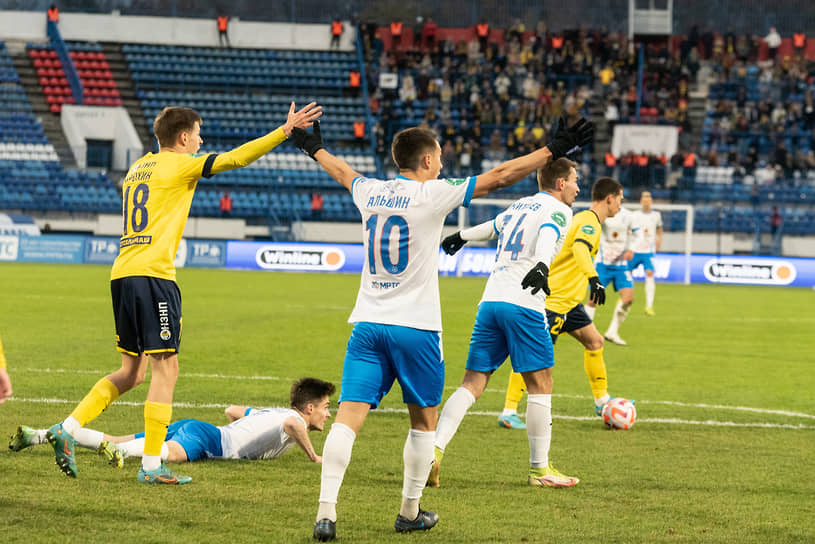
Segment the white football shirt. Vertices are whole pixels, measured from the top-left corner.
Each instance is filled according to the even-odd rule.
[[[634,251],[638,253],[655,253],[657,229],[663,226],[660,212],[653,209],[647,213],[640,210],[633,212],[632,217],[632,231],[635,237]]]
[[[430,180],[423,183],[401,176],[387,181],[362,177],[354,178],[352,185],[352,197],[362,216],[365,257],[357,301],[348,321],[352,323],[365,322],[397,325],[432,331],[442,331],[438,281],[439,243],[445,218],[455,208],[469,205],[475,186],[475,178]]]
[[[532,296],[532,288],[522,289],[522,280],[531,269],[540,261],[550,267],[554,257],[560,250],[565,239],[572,216],[571,208],[548,193],[542,192],[520,199],[496,216],[493,222],[495,233],[499,235],[495,264],[486,285],[481,301],[493,301],[506,302],[541,312],[545,315],[545,294],[542,290]],[[556,237],[552,238],[555,242],[549,246],[538,248],[538,239],[542,232],[547,229],[554,231]]]
[[[308,431],[307,423],[295,410],[287,408],[268,408],[264,409],[252,409],[249,414],[225,426],[219,427],[221,434],[222,458],[229,459],[270,459],[278,457],[290,449],[296,442],[283,428],[284,421],[292,416],[297,417]]]
[[[610,266],[622,266],[628,263],[622,258],[626,250],[633,249],[633,234],[631,230],[632,212],[622,207],[615,216],[607,218],[603,223],[601,231],[601,238],[597,258],[597,262]]]

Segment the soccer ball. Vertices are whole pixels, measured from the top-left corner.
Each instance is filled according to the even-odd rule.
[[[602,416],[605,423],[609,428],[625,430],[630,429],[634,424],[636,420],[636,409],[634,405],[630,400],[623,398],[614,398],[604,405],[602,412]]]

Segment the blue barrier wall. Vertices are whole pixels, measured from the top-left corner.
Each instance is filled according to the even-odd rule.
[[[176,266],[207,267],[277,271],[360,273],[364,262],[364,247],[360,244],[319,244],[183,239],[176,257]],[[815,259],[736,256],[692,255],[690,259],[690,279],[692,283],[708,283],[815,287]],[[111,237],[43,235],[39,236],[0,236],[0,261],[107,264],[112,264],[118,254],[119,238]],[[439,252],[439,271],[441,276],[488,276],[493,265],[495,250],[487,248],[465,248],[453,257]],[[657,254],[654,259],[656,281],[679,283],[684,281],[686,258],[684,254]],[[634,279],[643,280],[644,274],[641,267],[632,272]]]

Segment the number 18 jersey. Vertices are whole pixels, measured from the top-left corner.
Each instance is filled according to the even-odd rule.
[[[171,152],[149,153],[135,162],[128,171],[122,185],[123,207],[122,236],[120,240],[120,252],[112,267],[111,280],[133,276],[147,276],[175,281],[176,275],[174,260],[186,223],[198,179],[208,177],[216,155],[193,155]]]
[[[360,177],[354,178],[351,189],[353,200],[362,215],[363,237],[365,255],[358,297],[348,323],[367,322],[397,325],[432,331],[442,331],[438,283],[439,243],[445,218],[452,210],[461,205],[468,207],[475,188],[476,178],[429,180],[423,183],[399,175],[396,179],[386,181]]]
[[[533,296],[530,288],[522,289],[522,280],[531,269],[540,261],[550,267],[554,257],[559,251],[566,236],[567,230],[572,218],[571,208],[548,193],[541,192],[532,196],[521,198],[496,217],[493,222],[493,228],[499,236],[495,264],[484,291],[481,301],[497,301],[510,303],[537,311],[545,315],[545,294],[542,290]],[[542,248],[543,254],[536,254],[539,236],[545,229],[551,229],[556,234],[555,243],[551,247]]]

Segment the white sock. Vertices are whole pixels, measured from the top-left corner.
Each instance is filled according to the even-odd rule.
[[[517,411],[513,409],[510,409],[504,408],[501,415],[504,416],[517,415]]]
[[[469,390],[463,387],[459,387],[448,399],[442,410],[437,427],[435,445],[443,452],[450,441],[456,432],[464,416],[475,401],[475,398]]]
[[[645,288],[646,308],[652,308],[653,306],[655,294],[655,279],[652,275],[651,277],[646,276],[645,283]]]
[[[594,318],[596,310],[596,306],[591,306],[585,305],[584,308],[585,311],[591,320],[594,321]]]
[[[316,521],[326,518],[332,521],[336,521],[336,506],[339,490],[351,457],[352,450],[356,435],[352,429],[341,423],[333,423],[324,445],[322,457],[321,484],[320,503]]]
[[[123,443],[119,443],[118,446],[125,451],[127,457],[140,457],[143,455],[145,440],[142,436],[142,438],[137,438]],[[162,455],[164,452],[164,444],[162,447]]]
[[[534,468],[540,468],[548,466],[549,462],[548,454],[550,448],[552,428],[551,405],[551,394],[529,394],[527,401],[527,431],[530,450],[530,466]]]
[[[70,434],[73,436],[82,428],[81,424],[73,417],[69,416],[69,417],[65,419],[62,423],[63,428]]]
[[[401,510],[399,514],[407,519],[412,520],[418,516],[420,499],[434,461],[434,444],[436,431],[422,431],[411,429],[406,440],[403,452],[404,470]]]
[[[104,437],[104,433],[90,429],[80,428],[76,433],[72,433],[77,444],[82,447],[94,450],[98,448]]]
[[[47,437],[47,429],[35,429],[35,433],[32,438],[32,445],[44,444],[48,442]]]
[[[617,336],[619,332],[619,327],[625,320],[629,312],[628,308],[624,307],[622,300],[618,300],[614,310],[612,320],[605,334],[611,336]]]
[[[610,396],[611,395],[607,394],[602,397],[598,398],[595,398],[594,401],[596,406],[602,406],[607,403],[610,399]]]
[[[161,456],[150,455],[146,455],[142,454],[142,467],[145,471],[149,471],[158,469],[161,465]]]
[[[116,445],[125,452],[125,457],[143,457],[145,439],[143,438],[138,438],[122,443]],[[166,441],[162,445],[160,453],[160,457],[162,461],[166,461],[168,459],[169,453],[168,447]]]

